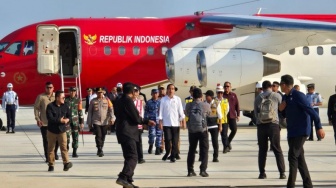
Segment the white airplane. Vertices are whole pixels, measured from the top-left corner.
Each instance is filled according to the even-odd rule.
[[[280,81],[280,77],[285,74],[289,74],[293,76],[296,84],[300,86],[302,92],[306,93],[306,85],[310,83],[315,83],[315,90],[321,94],[324,99],[323,106],[327,106],[327,100],[330,95],[335,93],[336,80],[334,78],[334,73],[336,61],[336,23],[336,15],[286,15],[286,19],[281,15],[269,17],[258,16],[214,15],[202,19],[201,23],[205,24],[225,30],[230,29],[225,27],[229,24],[233,27],[231,32],[216,35],[194,38],[184,41],[176,45],[166,52],[166,69],[169,80],[177,85],[184,86],[196,85],[206,89],[214,89],[217,84],[222,84],[226,81],[230,81],[235,93],[238,94],[241,110],[248,111],[253,110],[253,102],[255,98],[255,87],[257,82],[266,80],[275,81]]]

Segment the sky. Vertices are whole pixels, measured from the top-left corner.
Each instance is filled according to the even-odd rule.
[[[314,14],[336,14],[336,0],[89,0],[10,0],[0,6],[0,39],[4,37],[15,30],[30,24],[51,19],[68,18],[73,17],[80,18],[97,17],[97,18],[106,17],[169,17],[193,14],[195,11],[206,10],[211,10],[205,12],[212,13],[229,13],[249,15],[256,13],[260,7],[263,13],[291,13]],[[221,7],[227,8],[215,9]]]

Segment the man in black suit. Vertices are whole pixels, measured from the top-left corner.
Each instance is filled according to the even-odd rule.
[[[115,121],[116,129],[116,134],[118,142],[121,146],[123,152],[124,160],[124,166],[122,170],[119,174],[116,183],[125,187],[138,187],[132,184],[133,180],[134,169],[135,169],[138,159],[137,149],[136,142],[139,142],[139,137],[138,124],[144,124],[155,125],[155,122],[150,120],[143,120],[139,115],[139,113],[134,104],[133,98],[135,91],[135,85],[132,83],[125,83],[123,86],[123,94],[120,99],[115,101],[115,109],[116,123]]]

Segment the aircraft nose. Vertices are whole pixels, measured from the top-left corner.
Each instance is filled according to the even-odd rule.
[[[168,50],[167,51],[165,57],[166,74],[168,78],[168,79],[171,83],[175,83],[175,65],[173,53],[171,49],[170,49]]]
[[[203,50],[202,50],[198,52],[196,59],[197,74],[198,78],[199,81],[202,86],[207,86],[207,73],[206,60],[205,55]]]

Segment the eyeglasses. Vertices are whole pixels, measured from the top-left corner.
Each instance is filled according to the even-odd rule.
[[[229,86],[225,85],[227,86],[223,86],[226,87],[231,87]]]
[[[54,87],[45,87],[48,89],[52,89]]]

